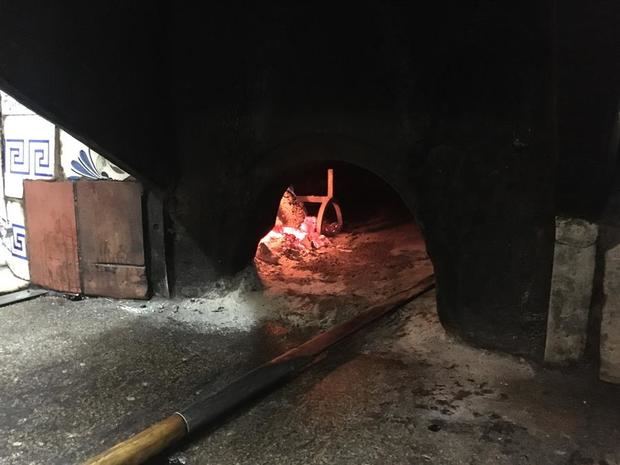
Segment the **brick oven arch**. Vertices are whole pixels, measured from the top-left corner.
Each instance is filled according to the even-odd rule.
[[[381,156],[381,151],[363,142],[348,138],[336,136],[317,135],[299,138],[281,145],[264,154],[255,170],[254,199],[250,222],[255,226],[251,230],[252,239],[242,245],[246,264],[252,259],[258,242],[271,228],[283,193],[289,185],[291,179],[308,168],[320,163],[336,162],[349,164],[362,169],[375,176],[398,196],[422,229],[423,225],[417,214],[418,194],[411,182],[407,183],[407,174],[401,171],[400,176],[394,166],[402,166],[402,156],[385,154]]]
[[[347,164],[362,170],[374,177],[397,197],[421,231],[431,262],[435,267],[435,262],[427,239],[423,221],[418,213],[419,197],[416,186],[411,180],[406,154],[383,150],[358,140],[340,136],[312,135],[291,140],[263,153],[256,165],[249,167],[247,172],[251,179],[246,178],[247,196],[250,205],[246,210],[245,235],[232,247],[240,254],[235,270],[239,270],[253,262],[259,242],[273,227],[281,198],[293,179],[310,168],[319,165],[327,166],[331,163]],[[336,198],[339,198],[338,169],[335,171]],[[450,318],[441,318],[442,322],[448,322]],[[347,213],[345,209],[344,214],[346,223]]]
[[[475,345],[539,358],[543,348],[552,249],[549,245],[553,234],[553,217],[530,209],[531,197],[540,194],[527,183],[509,184],[512,179],[517,179],[523,155],[507,149],[500,157],[491,145],[477,148],[480,160],[475,161],[467,150],[454,142],[433,146],[430,140],[406,143],[401,140],[379,146],[369,133],[367,139],[319,133],[289,139],[279,144],[264,144],[247,152],[242,163],[221,164],[227,171],[220,171],[206,184],[202,179],[200,188],[223,200],[213,205],[203,194],[195,199],[191,211],[197,225],[195,237],[200,237],[206,256],[222,273],[235,273],[252,263],[259,240],[272,228],[280,200],[290,181],[290,173],[302,171],[314,163],[329,161],[349,163],[366,170],[385,182],[401,199],[422,231],[437,283],[437,307],[440,320],[444,326]]]

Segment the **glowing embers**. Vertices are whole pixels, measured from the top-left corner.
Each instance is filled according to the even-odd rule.
[[[284,194],[281,200],[274,228],[260,240],[255,258],[271,264],[278,264],[281,256],[285,256],[290,259],[298,259],[311,252],[331,245],[331,241],[318,231],[316,217],[308,215],[303,203],[298,201],[293,191],[289,188]],[[329,231],[337,229],[330,224],[323,224],[323,231]]]

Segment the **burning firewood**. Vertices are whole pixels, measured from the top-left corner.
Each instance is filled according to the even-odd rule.
[[[281,199],[277,214],[276,227],[281,226],[286,227],[299,228],[304,221],[307,215],[307,213],[303,203],[299,202],[296,197],[292,188],[288,188]]]
[[[317,216],[308,216],[303,203],[296,196],[292,188],[288,188],[281,199],[276,220],[273,228],[267,235],[263,237],[258,245],[255,258],[269,264],[278,265],[282,256],[292,260],[298,260],[306,254],[331,244],[330,240],[318,230]],[[331,224],[324,224],[326,231],[337,232]],[[335,228],[339,229],[340,224],[336,223]]]
[[[255,257],[265,262],[273,265],[277,265],[279,263],[279,259],[270,249],[264,242],[260,242],[257,248],[257,251]]]

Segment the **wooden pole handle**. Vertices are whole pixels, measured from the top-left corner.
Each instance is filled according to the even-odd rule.
[[[138,465],[162,451],[185,436],[187,433],[185,422],[179,414],[174,414],[142,431],[127,440],[116,445],[110,449],[87,461],[83,465]]]

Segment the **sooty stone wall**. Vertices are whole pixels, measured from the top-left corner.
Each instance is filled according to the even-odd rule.
[[[289,175],[318,160],[339,160],[356,164],[380,176],[396,190],[421,222],[437,274],[440,316],[446,325],[479,344],[539,355],[543,343],[553,242],[553,216],[554,157],[551,140],[549,9],[537,2],[498,5],[481,2],[474,8],[450,1],[415,7],[368,4],[350,10],[292,7],[223,8],[198,16],[193,7],[176,11],[169,43],[170,68],[176,70],[173,84],[178,155],[182,173],[175,192],[177,218],[200,243],[210,267],[232,273],[251,262],[258,239],[270,228]],[[235,18],[233,28],[222,18]]]
[[[25,0],[18,3],[0,0],[0,42],[11,46],[0,47],[0,83],[46,117],[73,132],[146,183],[167,192],[175,224],[203,252],[192,256],[207,272],[202,279],[238,270],[249,263],[258,239],[272,221],[288,174],[315,160],[342,160],[364,167],[386,180],[401,196],[422,224],[437,274],[439,311],[445,324],[476,343],[534,355],[542,354],[553,247],[554,195],[558,193],[563,211],[592,214],[604,193],[604,177],[611,164],[606,142],[613,113],[606,97],[617,98],[613,27],[618,10],[611,1],[511,1],[364,2],[351,7],[328,4],[206,4],[151,2],[49,2]],[[585,182],[579,176],[581,166],[586,166]]]

